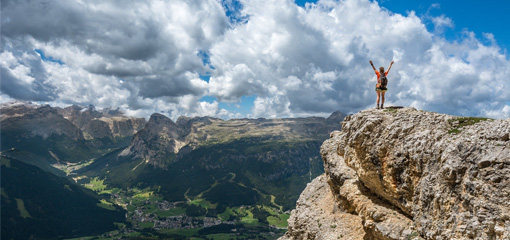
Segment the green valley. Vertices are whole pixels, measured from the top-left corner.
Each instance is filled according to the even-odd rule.
[[[98,111],[91,107],[86,109],[75,106],[56,110],[48,106],[18,106],[2,110],[2,223],[39,221],[35,228],[27,233],[36,238],[52,237],[62,239],[115,239],[124,238],[153,239],[160,238],[183,239],[276,239],[285,232],[289,215],[306,184],[324,171],[319,152],[320,144],[329,137],[329,132],[340,128],[340,122],[345,115],[336,112],[328,118],[260,119],[233,119],[227,121],[210,117],[180,118],[175,122],[161,114],[153,114],[147,122],[125,117],[116,112]],[[24,172],[25,186],[12,181],[18,177],[4,172],[29,171],[43,174],[47,179],[41,179],[36,183],[30,180],[30,174]],[[65,219],[67,228],[60,233],[50,229],[49,219]],[[13,234],[17,228],[9,224],[2,224],[2,238],[17,239]],[[89,224],[101,212],[105,214],[101,221]],[[44,211],[35,209],[51,209],[57,204],[70,207]],[[36,187],[47,191],[20,191]],[[42,196],[52,199],[69,199],[64,202],[60,200],[46,201]],[[83,200],[71,199],[67,194]],[[100,222],[102,227],[93,227]],[[45,127],[41,130],[41,121]]]

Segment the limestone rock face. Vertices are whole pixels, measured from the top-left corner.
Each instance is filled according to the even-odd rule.
[[[296,204],[296,208],[292,211],[291,216],[288,221],[289,226],[288,232],[280,239],[284,240],[289,239],[337,239],[337,238],[357,240],[362,240],[365,234],[362,227],[362,220],[358,215],[349,213],[343,209],[339,209],[338,204],[332,204],[336,201],[333,193],[327,182],[327,176],[323,174],[313,180],[302,193]]]
[[[131,137],[135,135],[135,133],[142,129],[146,123],[144,118],[127,117],[121,112],[118,109],[114,110],[106,108],[98,111],[93,105],[86,108],[74,105],[64,108],[56,108],[59,113],[65,118],[81,129],[86,139],[100,139],[104,138],[112,140],[119,138]]]
[[[340,219],[336,220],[363,228],[363,239],[510,239],[510,120],[493,120],[470,118],[464,118],[416,110],[412,108],[368,110],[346,117],[343,122],[341,132],[333,132],[330,139],[324,142],[321,149],[325,170],[325,178],[334,197],[330,204],[337,206],[338,211],[352,214],[360,218],[361,222]],[[308,213],[318,211],[312,202],[306,207],[300,207],[306,192],[314,190],[311,183],[301,196],[296,209],[289,220],[289,229],[283,239],[312,239],[304,236],[314,231],[300,223],[313,222],[316,216]],[[322,237],[316,234],[313,239],[353,239],[345,236]],[[361,235],[356,231],[351,236]]]
[[[129,147],[119,154],[123,156],[128,155],[134,155],[139,158],[144,159],[146,163],[152,164],[152,165],[164,168],[166,161],[171,161],[171,156],[175,156],[183,144],[180,140],[183,136],[183,130],[167,117],[158,113],[153,113],[144,128],[136,133]]]
[[[64,135],[75,141],[83,139],[83,135],[79,129],[60,115],[56,110],[48,105],[28,105],[18,104],[13,106],[3,105],[0,106],[1,113],[0,116],[2,130],[5,134],[9,133],[9,141],[17,142],[21,142],[21,139],[39,136],[45,139],[53,135]]]

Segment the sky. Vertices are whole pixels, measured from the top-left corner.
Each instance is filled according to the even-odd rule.
[[[349,114],[375,107],[375,75],[369,64],[371,59],[377,67],[388,67],[391,61],[395,62],[388,75],[389,80],[385,106],[408,106],[423,110],[462,116],[479,116],[503,119],[510,118],[510,32],[503,26],[510,21],[510,1],[490,0],[482,1],[408,0],[321,0],[317,1],[269,0],[135,0],[131,1],[75,0],[1,0],[0,102],[27,101],[55,106],[76,105],[119,108],[128,115],[147,117],[156,112],[164,114],[175,120],[180,116],[209,116],[223,118],[269,118],[327,116],[336,110]]]

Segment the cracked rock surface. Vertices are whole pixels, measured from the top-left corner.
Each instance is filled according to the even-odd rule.
[[[301,195],[290,217],[288,231],[281,239],[496,239],[510,239],[510,120],[496,120],[459,117],[422,111],[411,108],[381,110],[366,110],[343,119],[341,132],[336,131],[322,144],[321,153],[324,161],[325,173],[310,183]]]

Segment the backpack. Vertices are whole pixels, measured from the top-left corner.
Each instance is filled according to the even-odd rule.
[[[381,73],[380,80],[380,84],[382,88],[386,88],[388,81],[388,80],[384,73],[382,75]]]

